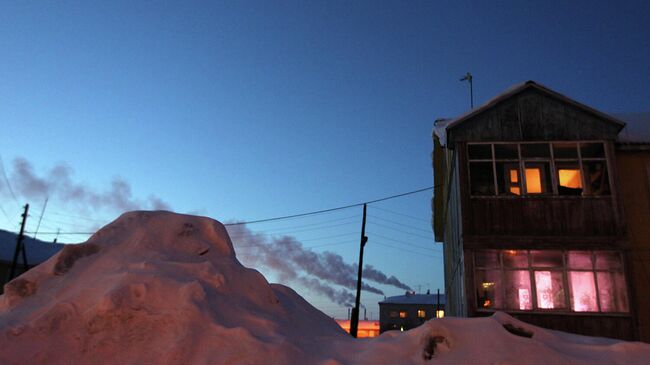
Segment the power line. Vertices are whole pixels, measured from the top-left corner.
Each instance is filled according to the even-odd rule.
[[[431,221],[406,214],[395,211],[390,210],[385,208],[377,207],[374,208],[376,209],[397,215],[398,215],[410,218],[414,220],[415,220],[429,224],[431,224]]]
[[[349,220],[352,218],[357,218],[357,215],[348,217],[324,221],[318,223],[314,223],[296,226],[274,228],[254,232],[257,234],[278,235],[282,235],[291,234],[310,231],[331,228],[346,225],[355,224],[358,222],[349,222],[341,223],[330,225],[326,225],[327,223],[332,222],[336,222],[345,220]],[[243,236],[248,233],[242,233],[232,232],[231,237]],[[311,228],[307,228],[301,229],[304,227],[313,227]]]
[[[431,234],[432,233],[431,229],[424,229],[405,224],[400,223],[392,220],[383,218],[375,215],[370,215],[371,218],[373,218],[402,227],[408,228],[414,230],[415,230],[429,234]],[[428,238],[430,237],[427,237],[422,236],[420,237]]]
[[[373,200],[339,207],[315,211],[291,215],[271,218],[249,221],[224,224],[224,226],[244,225],[280,220],[295,218],[329,212],[357,207],[362,206],[365,204],[371,204],[409,195],[431,190],[435,187],[433,186],[424,188],[404,193]]]
[[[365,204],[371,204],[410,195],[434,189],[435,186],[428,187],[403,193],[389,196],[364,202],[347,205],[333,208],[314,211],[285,216],[276,217],[257,220],[239,222],[227,223],[223,226],[234,226],[260,223],[274,221],[296,218],[324,213],[341,210],[362,206]],[[74,235],[93,234],[96,232],[40,232],[40,234],[67,234]],[[71,223],[63,222],[45,218],[44,220],[56,223],[69,224]],[[309,240],[301,240],[305,242]]]
[[[0,170],[2,170],[2,173],[7,186],[14,201],[19,208],[20,206],[20,205],[12,188],[8,178],[5,170],[3,161],[1,155],[0,157]]]

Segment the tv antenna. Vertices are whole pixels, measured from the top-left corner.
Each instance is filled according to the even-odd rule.
[[[459,80],[462,81],[467,81],[469,82],[470,90],[470,108],[473,109],[473,77],[471,73],[469,72],[468,72]]]

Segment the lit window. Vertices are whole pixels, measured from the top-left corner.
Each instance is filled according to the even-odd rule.
[[[603,142],[568,142],[538,143],[494,143],[468,144],[470,192],[472,196],[511,195],[544,195],[548,194],[567,195],[611,195],[605,149]]]
[[[535,280],[537,299],[537,306],[541,309],[557,309],[565,307],[565,302],[562,278],[562,273],[555,271],[535,271]]]
[[[569,271],[569,284],[571,292],[571,310],[578,312],[594,312],[598,311],[594,273],[590,271]]]
[[[436,318],[443,318],[444,316],[444,310],[436,310]]]
[[[629,302],[627,294],[622,255],[615,251],[597,251],[519,250],[488,250],[474,252],[477,309],[537,310],[570,310],[576,312],[614,312],[625,313],[629,311]]]
[[[418,319],[419,318],[425,318],[426,316],[426,311],[423,309],[419,309],[417,312]]]
[[[407,312],[405,311],[400,311],[399,313],[399,317],[402,318],[406,318],[407,316]]]
[[[549,167],[549,163],[545,162],[526,162],[525,164],[526,194],[544,194],[550,192]]]

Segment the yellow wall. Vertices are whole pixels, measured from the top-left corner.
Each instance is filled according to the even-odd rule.
[[[638,313],[640,341],[650,342],[650,150],[639,150],[635,151],[619,150],[616,152],[617,158],[617,164],[620,188],[631,251],[629,256],[632,275],[631,282],[636,300],[631,303]]]

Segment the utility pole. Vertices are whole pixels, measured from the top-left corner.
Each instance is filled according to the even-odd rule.
[[[26,221],[28,214],[29,208],[29,204],[26,204],[24,208],[24,212],[22,215],[22,219],[21,228],[19,234],[17,238],[16,246],[10,271],[9,276],[7,281],[11,281],[15,276],[16,268],[19,254],[22,249],[23,262],[26,270],[28,269],[28,264],[27,262],[25,249],[23,241],[24,237],[24,230]]]
[[[361,234],[360,250],[359,261],[358,276],[355,306],[352,310],[350,325],[350,333],[352,337],[357,338],[358,326],[360,307],[360,296],[362,280],[362,274],[364,247],[368,239],[365,235],[366,216],[367,204],[364,204],[363,209],[363,216]]]
[[[465,76],[460,79],[460,81],[467,81],[469,82],[470,90],[470,106],[472,110],[473,108],[473,77],[471,73],[469,72],[467,72]]]

